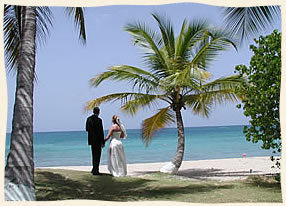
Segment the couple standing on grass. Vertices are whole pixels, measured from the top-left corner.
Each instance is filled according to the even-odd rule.
[[[86,125],[86,130],[88,133],[88,145],[91,145],[92,157],[92,161],[93,167],[91,171],[93,175],[102,175],[99,172],[99,166],[102,148],[105,146],[105,142],[111,138],[108,150],[107,158],[108,164],[108,169],[111,174],[116,177],[121,176],[125,176],[127,173],[126,160],[123,145],[120,139],[127,137],[126,131],[118,116],[113,114],[112,120],[112,124],[105,139],[104,136],[102,121],[99,117],[100,110],[97,106],[93,110],[94,114],[87,118]]]

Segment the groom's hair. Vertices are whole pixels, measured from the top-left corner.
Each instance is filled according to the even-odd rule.
[[[93,113],[97,115],[98,115],[100,111],[99,107],[95,107],[93,110]]]

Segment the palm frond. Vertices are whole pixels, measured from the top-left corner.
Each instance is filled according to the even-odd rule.
[[[176,40],[176,44],[175,55],[176,57],[180,57],[180,55],[179,55],[183,39],[184,39],[185,35],[185,31],[187,23],[187,21],[185,18],[184,21],[183,21],[179,35]]]
[[[236,88],[240,87],[245,80],[239,75],[232,75],[234,76],[220,78],[209,83],[207,83],[201,86],[201,89],[193,94],[184,96],[184,100],[187,106],[191,108],[197,113],[207,117],[212,105],[216,103],[221,104],[228,102],[234,102],[238,101],[238,99],[242,98],[236,92]]]
[[[220,78],[209,83],[203,85],[202,89],[208,93],[209,95],[209,100],[206,101],[212,101],[220,104],[228,102],[228,101],[235,102],[239,99],[241,100],[244,97],[239,94],[238,94],[236,89],[240,87],[246,83],[246,79],[239,75],[232,75],[232,76]]]
[[[68,15],[69,16],[73,17],[76,28],[77,29],[79,30],[79,38],[83,44],[86,44],[86,38],[85,23],[84,12],[84,8],[82,7],[66,7],[65,10]]]
[[[234,47],[237,50],[236,45],[229,34],[220,30],[215,30],[208,33],[210,35],[206,36],[205,36],[204,40],[200,41],[200,44],[197,45],[191,52],[192,52],[191,56],[192,56],[191,64],[193,65],[197,65],[200,69],[206,69],[209,65],[211,61],[213,61],[216,56],[222,51],[229,49],[230,47]]]
[[[258,32],[270,27],[280,16],[280,6],[259,6],[255,7],[236,7],[238,8],[231,7],[227,8],[223,8],[225,28],[230,30],[234,35],[240,35],[241,41],[245,39],[249,39],[254,36]]]
[[[157,61],[157,65],[158,64],[162,65],[159,67],[167,69],[167,64],[160,51],[161,45],[162,47],[162,42],[160,38],[156,33],[156,32],[152,30],[145,25],[140,23],[137,23],[133,24],[127,24],[124,28],[124,30],[131,34],[131,35],[133,39],[134,45],[137,45],[142,48],[146,51],[145,57],[148,59],[151,56],[156,56]]]
[[[231,75],[233,76],[224,77],[217,79],[211,82],[207,83],[202,86],[203,89],[208,91],[215,90],[233,89],[240,86],[244,83],[246,83],[246,79],[240,75]]]
[[[207,71],[197,68],[193,68],[191,71],[191,76],[192,78],[183,85],[183,90],[185,90],[184,94],[190,93],[194,91],[199,91],[204,83],[211,78],[211,73]]]
[[[196,68],[190,67],[192,66],[188,64],[183,66],[186,67],[182,70],[176,70],[172,75],[171,73],[168,77],[164,78],[161,80],[161,84],[164,84],[166,88],[167,87],[175,88],[176,87],[193,89],[197,89],[197,91],[200,87],[200,82],[208,78],[210,73],[203,70],[200,70]]]
[[[20,36],[20,32],[19,28],[20,28],[21,21],[17,18],[16,13],[14,6],[6,5],[5,4],[4,11],[4,42],[5,58],[5,62],[8,68],[8,72],[13,71],[12,69],[17,65],[17,59],[19,52]]]
[[[149,72],[139,68],[126,65],[121,65],[123,66],[114,66],[109,68],[108,71],[98,74],[94,79],[93,77],[90,81],[91,86],[97,87],[100,84],[105,80],[109,79],[110,80],[127,81],[132,84],[133,88],[138,87],[139,90],[145,89],[147,93],[150,91],[155,90],[158,86],[158,79],[156,76]]]
[[[148,107],[150,108],[151,106],[155,107],[159,106],[158,105],[156,100],[160,100],[167,101],[164,97],[163,95],[154,95],[138,93],[138,95],[133,95],[133,96],[132,100],[127,101],[124,105],[122,105],[121,109],[126,112],[132,115],[135,115],[138,110],[147,106]]]
[[[149,68],[150,72],[154,75],[159,78],[159,79],[164,77],[167,76],[169,66],[166,67],[161,64],[161,61],[156,54],[145,54],[143,57],[143,62],[146,67]],[[163,59],[167,59],[168,57],[167,51],[166,53],[163,48],[162,50],[161,48],[160,52]]]
[[[160,129],[165,127],[167,125],[174,122],[175,120],[175,116],[173,111],[168,107],[158,110],[160,111],[151,117],[144,120],[142,126],[141,137],[145,143],[146,147],[147,146],[155,132],[156,132]]]
[[[138,108],[147,106],[151,106],[151,104],[155,104],[155,101],[160,99],[161,100],[166,101],[164,97],[164,95],[153,95],[141,93],[130,92],[126,92],[124,93],[116,93],[110,94],[94,99],[90,101],[85,105],[85,109],[86,111],[91,110],[95,107],[101,105],[102,103],[109,102],[121,101],[121,109],[124,111],[129,112],[133,115],[137,110]]]
[[[171,23],[170,20],[166,19],[164,19],[156,13],[152,14],[153,18],[157,21],[159,28],[161,32],[161,36],[164,43],[164,49],[166,49],[169,58],[173,58],[175,54],[175,40],[173,28]]]
[[[93,100],[88,101],[86,105],[85,104],[85,109],[86,111],[91,110],[95,107],[100,105],[105,102],[112,102],[120,100],[121,102],[121,104],[125,104],[126,102],[132,98],[132,96],[139,94],[137,93],[131,93],[125,92],[127,93],[118,93],[110,94],[97,98]]]
[[[219,104],[223,104],[229,102],[237,102],[238,100],[237,96],[234,89],[222,89],[220,90],[216,90],[207,92],[203,92],[199,94],[201,101],[206,103]]]
[[[199,94],[194,94],[186,95],[183,97],[185,105],[191,109],[194,114],[204,117],[209,117],[209,115],[211,111],[213,103],[212,101],[206,101],[206,97],[201,93],[197,93]]]
[[[5,58],[5,62],[9,72],[16,71],[17,65],[17,60],[19,52],[20,41],[21,37],[22,27],[21,27],[23,19],[22,14],[22,8],[24,8],[20,6],[4,5],[4,42]],[[49,34],[49,30],[52,25],[52,13],[48,7],[36,7],[36,36],[37,44],[42,44],[45,42],[46,38]]]
[[[182,25],[181,32],[178,39],[177,38],[176,49],[176,57],[182,58],[182,59],[186,61],[189,59],[190,55],[190,50],[196,45],[203,39],[204,39],[207,33],[208,25],[206,21],[197,19],[189,23],[187,27],[185,28],[184,24]]]
[[[49,7],[36,7],[36,18],[37,16],[36,27],[37,28],[36,35],[37,35],[36,39],[38,42],[38,44],[44,44],[46,41],[47,36],[49,36],[50,32],[50,28],[52,28],[53,15]]]

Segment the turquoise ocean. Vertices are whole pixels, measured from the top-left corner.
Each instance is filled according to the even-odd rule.
[[[254,143],[246,141],[243,132],[243,125],[239,126],[222,126],[200,127],[191,127],[185,128],[185,137],[186,135],[184,160],[199,160],[212,159],[235,158],[240,158],[244,152],[247,157],[264,156],[271,156],[272,150],[265,150],[261,149],[261,143]],[[38,132],[34,133],[34,158],[36,167],[61,166],[91,166],[91,155],[90,146],[87,145],[87,133],[84,131],[63,131],[61,132]],[[140,129],[131,129],[127,130],[128,136],[126,140],[122,140],[126,155],[127,163],[146,163],[170,161],[176,152],[177,142],[177,132],[176,128],[165,128],[156,133],[152,141],[146,147],[140,136]],[[101,164],[106,165],[107,150],[109,142],[107,142],[105,147],[102,152]],[[10,133],[6,134],[6,147],[5,154],[7,158],[10,142]]]

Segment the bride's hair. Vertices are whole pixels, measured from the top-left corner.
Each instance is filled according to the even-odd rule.
[[[127,134],[124,126],[121,122],[118,115],[114,115],[113,114],[112,119],[113,124],[117,124],[120,128],[122,132],[123,136],[120,136],[121,138],[126,139],[127,138]]]
[[[119,118],[117,115],[113,115],[112,118],[112,123],[117,124],[119,126],[120,126],[117,121],[118,117]]]

